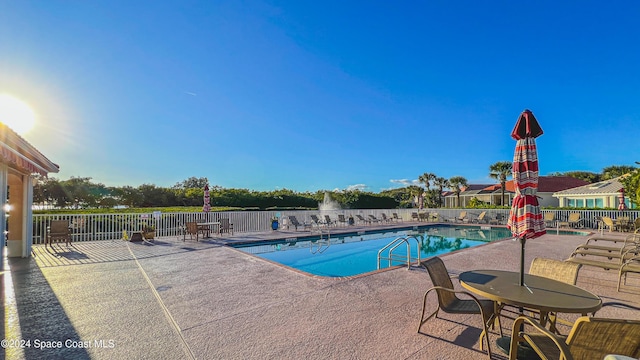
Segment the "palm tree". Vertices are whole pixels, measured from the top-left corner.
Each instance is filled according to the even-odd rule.
[[[489,167],[490,173],[489,175],[490,177],[499,181],[501,185],[501,205],[504,205],[505,190],[506,186],[507,177],[512,176],[512,163],[505,161],[500,161],[493,164]]]
[[[434,180],[434,186],[437,186],[439,191],[438,196],[438,201],[441,208],[442,206],[442,196],[443,190],[445,187],[449,187],[450,185],[448,180],[442,177],[436,177]]]
[[[430,181],[434,180],[436,177],[436,175],[431,173],[426,172],[419,176],[418,181],[424,184],[426,188],[425,196],[426,195],[430,196],[429,197],[429,203],[432,203],[432,195],[430,191],[430,185],[431,185]],[[425,202],[426,203],[427,202],[423,200],[423,202]]]
[[[449,179],[449,184],[452,189],[455,193],[457,198],[457,205],[459,208],[460,204],[460,193],[462,189],[463,188],[468,186],[467,179],[461,176],[455,176]]]

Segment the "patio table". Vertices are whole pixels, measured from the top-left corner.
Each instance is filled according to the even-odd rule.
[[[583,315],[594,313],[602,307],[602,301],[599,296],[573,285],[539,276],[524,274],[524,280],[525,286],[520,286],[520,273],[516,272],[496,270],[475,270],[461,273],[459,279],[461,286],[472,292],[497,302],[501,306],[506,304],[529,309],[536,309],[540,311],[540,322],[544,327],[548,320],[549,313],[553,312],[560,313],[579,313]],[[504,345],[507,341],[498,342],[499,347],[504,350]]]
[[[199,228],[207,231],[207,238],[210,237],[210,226],[220,226],[220,222],[218,221],[216,222],[198,222],[197,224]],[[219,233],[219,227],[217,232]]]

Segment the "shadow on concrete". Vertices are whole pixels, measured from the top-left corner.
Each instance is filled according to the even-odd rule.
[[[23,349],[25,359],[57,358],[62,359],[88,359],[89,355],[86,349],[77,347],[81,340],[48,282],[33,260],[20,258],[9,258],[8,263],[10,270],[3,274],[2,279],[4,308],[3,313],[4,323],[9,324],[13,319],[7,319],[7,316],[12,318],[17,315],[17,324],[7,326],[10,332],[17,331],[19,324],[19,333],[6,333],[4,338],[21,339],[30,342]],[[7,299],[11,294],[5,294],[7,277],[10,276],[14,291],[15,299]],[[12,351],[17,349],[7,349],[7,356]],[[13,303],[15,307],[7,307],[8,303]]]

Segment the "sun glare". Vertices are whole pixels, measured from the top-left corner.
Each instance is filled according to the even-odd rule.
[[[12,96],[5,94],[0,94],[0,122],[1,122],[8,126],[17,133],[21,135],[26,133],[34,127],[35,123],[35,114],[28,104]]]

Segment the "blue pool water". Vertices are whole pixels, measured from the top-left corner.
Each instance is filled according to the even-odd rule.
[[[436,225],[396,230],[354,233],[333,236],[328,240],[326,234],[321,238],[319,236],[300,238],[290,238],[254,244],[235,245],[239,250],[315,275],[331,277],[351,276],[370,272],[378,269],[378,251],[398,237],[414,236],[409,239],[412,258],[417,258],[418,242],[422,259],[494,241],[513,237],[507,228],[493,228],[486,226],[465,226]],[[401,261],[382,260],[379,268],[402,265]],[[406,246],[402,245],[393,251],[394,255],[406,257]],[[559,231],[562,235],[576,234],[584,235],[582,233],[570,231]],[[384,256],[388,257],[388,252],[384,252]]]

